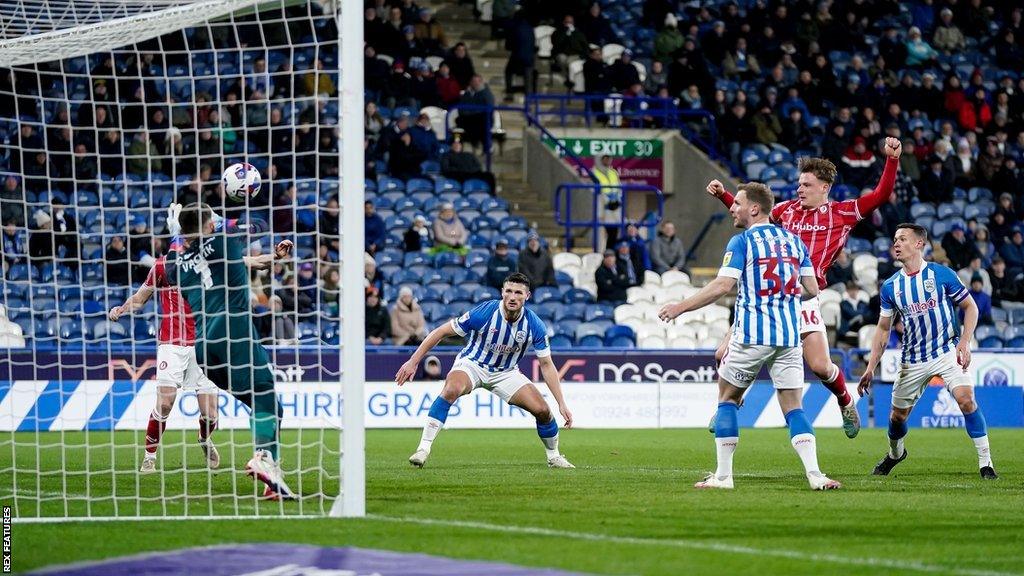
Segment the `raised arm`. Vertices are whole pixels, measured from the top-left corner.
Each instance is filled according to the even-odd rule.
[[[734,196],[729,192],[725,188],[721,181],[715,179],[709,183],[706,189],[709,195],[719,199],[724,204],[726,208],[731,208],[734,202]]]
[[[900,139],[889,137],[885,140],[884,152],[887,158],[881,178],[873,191],[861,197],[856,200],[858,210],[861,216],[865,217],[888,201],[894,190],[896,176],[899,165],[899,160],[902,150]]]
[[[395,377],[396,383],[400,386],[412,379],[421,360],[428,353],[440,342],[446,338],[458,335],[451,322],[446,322],[431,331],[424,340],[417,348],[408,361],[401,366]]]
[[[155,291],[154,285],[146,283],[141,286],[137,291],[127,298],[127,299],[122,305],[113,307],[108,313],[108,319],[115,322],[124,314],[133,312],[144,306],[147,301],[151,298]]]
[[[716,301],[721,297],[729,293],[737,285],[737,279],[725,276],[718,276],[706,285],[696,294],[678,303],[665,305],[659,312],[659,318],[665,321],[669,321],[686,312],[699,309]]]

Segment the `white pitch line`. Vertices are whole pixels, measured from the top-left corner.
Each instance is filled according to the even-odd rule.
[[[621,544],[672,547],[757,556],[767,556],[806,561],[932,573],[956,574],[963,576],[1020,576],[1020,573],[967,569],[910,561],[868,557],[862,558],[848,557],[830,554],[821,554],[781,549],[765,549],[727,544],[685,540],[633,537],[591,533],[566,531],[537,527],[493,524],[468,521],[368,515],[367,518],[389,522],[455,527],[507,533],[512,533]]]

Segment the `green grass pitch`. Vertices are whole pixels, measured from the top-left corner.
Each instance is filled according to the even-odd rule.
[[[887,447],[884,430],[865,430],[852,442],[835,429],[818,431],[818,447],[823,470],[844,483],[843,491],[811,493],[784,429],[743,430],[736,458],[736,489],[731,492],[703,492],[690,486],[715,464],[712,437],[703,430],[574,430],[562,432],[562,449],[578,470],[548,470],[536,434],[528,430],[489,431],[444,430],[425,469],[412,469],[405,460],[418,443],[418,430],[373,430],[367,435],[367,520],[289,519],[262,520],[78,522],[13,525],[13,559],[16,572],[53,564],[212,544],[270,541],[336,546],[350,545],[608,574],[1024,574],[1024,431],[997,429],[990,432],[999,481],[983,482],[977,474],[975,450],[962,430],[912,430],[906,442],[911,456],[888,477],[871,477],[870,470]],[[92,494],[118,493],[118,500],[72,499],[67,513],[83,514],[88,503],[92,514],[131,513],[227,513],[237,504],[240,513],[316,513],[330,505],[315,492],[333,493],[338,479],[310,472],[288,475],[293,487],[308,495],[300,504],[255,503],[252,483],[238,472],[205,473],[196,446],[181,447],[181,432],[170,432],[160,465],[175,469],[184,460],[188,471],[138,478],[141,433],[118,432],[116,446],[85,450],[85,434],[63,434],[63,442],[77,449],[26,449],[35,435],[14,434],[0,443],[0,465],[16,451],[20,468],[83,470],[86,456],[95,471],[116,462],[116,472],[88,477]],[[65,505],[61,494],[84,495],[86,476],[70,475],[65,488],[60,475],[20,475],[15,494],[20,515],[35,514],[33,490],[47,494],[44,513]],[[285,462],[295,468],[301,443],[303,468],[315,468],[320,432],[285,433]],[[228,469],[240,470],[249,452],[223,450]],[[190,494],[210,489],[217,498],[163,498],[160,494],[179,494],[187,482]],[[0,482],[0,505],[13,504],[10,478]],[[328,448],[336,459],[337,435],[327,432]],[[44,447],[61,441],[60,434],[42,434]],[[235,441],[244,446],[245,432],[236,432]],[[229,432],[217,434],[223,447]]]

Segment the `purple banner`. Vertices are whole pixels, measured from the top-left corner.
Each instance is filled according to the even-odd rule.
[[[168,552],[145,554],[110,560],[53,567],[29,574],[55,574],[81,576],[138,576],[201,573],[205,576],[225,576],[250,573],[271,574],[308,574],[323,570],[347,571],[354,576],[476,576],[482,574],[492,576],[584,576],[578,573],[524,567],[498,563],[450,559],[422,554],[411,554],[349,547],[341,548],[328,548],[299,545],[271,544],[252,544],[194,548]]]
[[[555,365],[563,381],[594,382],[694,382],[709,383],[717,381],[716,363],[712,351],[600,351],[556,350],[553,355]],[[0,380],[145,380],[155,377],[155,349],[150,348],[144,351],[113,353],[72,351],[50,352],[12,351],[0,353]],[[340,353],[336,350],[282,348],[271,350],[275,376],[278,382],[330,382],[340,380]],[[412,348],[385,348],[366,352],[366,381],[389,381],[412,353]],[[443,348],[430,355],[440,361],[439,376],[425,374],[425,361],[421,364],[417,379],[442,379],[453,363],[458,352],[458,348]],[[528,354],[519,364],[519,368],[534,381],[542,381],[538,360]],[[811,382],[814,375],[807,371],[806,376]],[[835,359],[841,367],[844,360],[840,357]],[[768,377],[762,369],[761,380]]]

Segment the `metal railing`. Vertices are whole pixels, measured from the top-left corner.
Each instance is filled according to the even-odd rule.
[[[557,224],[565,227],[565,249],[573,248],[572,231],[577,228],[588,228],[592,230],[592,243],[594,251],[598,251],[599,232],[602,227],[618,225],[622,229],[629,223],[625,215],[628,196],[632,194],[653,194],[657,200],[657,219],[661,220],[664,210],[664,194],[658,187],[644,184],[632,184],[608,185],[577,183],[560,184],[555,190],[555,219]],[[607,222],[600,219],[602,193],[603,189],[618,189],[621,193],[619,223]],[[573,197],[575,191],[587,191],[582,193],[588,193],[592,211],[590,219],[577,221],[572,217]]]

